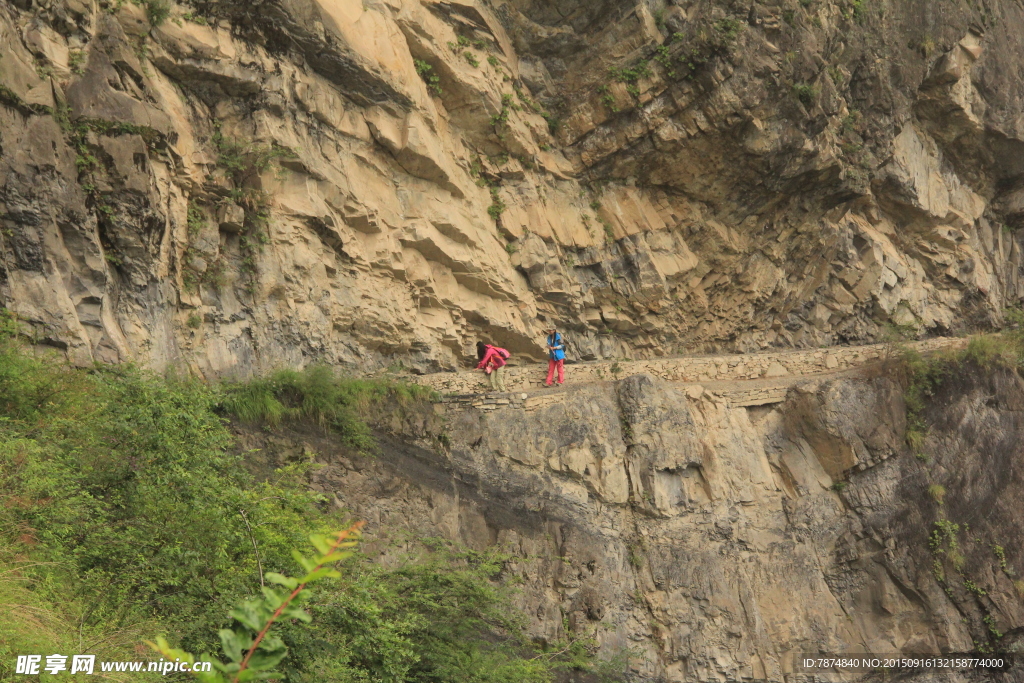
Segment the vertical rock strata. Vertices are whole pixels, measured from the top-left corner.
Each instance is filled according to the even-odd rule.
[[[873,2],[573,1],[287,0],[136,4],[109,0],[17,0],[0,6],[0,295],[39,343],[60,347],[77,362],[136,360],[155,367],[182,363],[205,375],[241,374],[318,360],[365,369],[387,365],[395,355],[424,372],[464,362],[478,337],[492,339],[518,354],[541,356],[539,330],[551,320],[565,328],[573,355],[587,359],[672,355],[689,349],[745,350],[874,341],[890,323],[924,332],[985,328],[1021,291],[1018,230],[1024,223],[1024,80],[1020,77],[1024,8],[1012,0]]]

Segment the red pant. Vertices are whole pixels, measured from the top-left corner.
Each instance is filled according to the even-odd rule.
[[[564,359],[557,361],[549,358],[549,366],[546,384],[550,386],[552,382],[556,367],[558,374],[558,384],[562,384],[564,381]]]

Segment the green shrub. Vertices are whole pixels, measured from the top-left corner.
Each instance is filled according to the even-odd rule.
[[[168,0],[146,0],[145,4],[145,8],[148,20],[154,28],[160,25],[170,16],[171,6]]]
[[[817,88],[810,84],[802,83],[793,85],[793,92],[796,98],[803,104],[808,107],[813,105],[818,95],[818,91]]]
[[[294,566],[291,551],[308,535],[340,528],[341,518],[321,510],[323,499],[306,488],[308,462],[290,466],[259,482],[250,474],[218,412],[230,399],[257,420],[273,414],[276,400],[281,419],[298,410],[304,418],[331,424],[346,410],[366,410],[384,397],[401,402],[421,397],[425,389],[336,377],[326,368],[292,373],[233,387],[226,394],[197,382],[158,377],[132,367],[79,369],[25,353],[12,338],[19,325],[8,313],[0,314],[0,577],[0,680],[12,678],[15,655],[30,652],[88,652],[106,660],[139,660],[135,646],[144,638],[161,632],[169,644],[195,653],[217,650],[218,630],[240,631],[226,616],[231,608],[260,594],[261,579]],[[552,683],[561,669],[593,670],[593,641],[583,634],[540,649],[526,638],[525,617],[513,608],[511,588],[503,579],[507,558],[495,552],[477,553],[433,541],[401,540],[411,554],[381,566],[364,557],[344,567],[341,587],[326,587],[307,607],[316,623],[311,629],[290,619],[273,627],[289,655],[277,665],[289,683],[344,683],[386,681],[417,683]],[[171,680],[143,673],[109,680],[125,681]]]
[[[998,366],[1016,368],[1024,365],[1024,347],[1015,333],[1000,335],[985,335],[971,339],[962,356],[963,360],[972,362],[984,368]]]
[[[35,562],[24,575],[47,590],[39,599],[75,595],[90,607],[78,618],[85,631],[126,631],[160,614],[183,642],[195,644],[207,639],[220,619],[216,611],[253,586],[257,565],[239,510],[244,508],[258,523],[253,529],[265,566],[276,567],[284,560],[294,532],[311,524],[301,520],[315,514],[314,499],[300,489],[271,482],[256,484],[241,466],[240,457],[226,451],[231,438],[214,411],[214,392],[196,383],[158,380],[132,368],[100,368],[88,373],[27,356],[7,344],[0,352],[0,390],[3,396],[0,429],[0,493],[7,500],[22,500],[26,504],[0,507],[0,527],[5,543],[14,543]]]

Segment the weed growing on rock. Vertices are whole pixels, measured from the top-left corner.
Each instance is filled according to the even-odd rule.
[[[204,16],[190,11],[185,13],[180,17],[184,20],[204,26],[209,25],[209,20]]]
[[[818,91],[817,88],[810,84],[802,83],[793,85],[793,94],[801,103],[810,108],[814,103],[818,95]]]
[[[269,169],[277,159],[294,157],[292,152],[276,145],[263,145],[224,136],[219,122],[215,122],[211,140],[217,152],[217,164],[225,169],[231,177],[235,187],[229,192],[229,197],[245,210],[245,223],[238,241],[242,252],[241,271],[249,276],[244,290],[254,296],[258,289],[256,256],[269,241],[270,211],[270,196],[264,191],[253,186],[261,174]]]
[[[463,56],[468,63],[475,68],[479,67],[480,63],[479,61],[473,53],[467,50],[463,52]]]
[[[603,85],[598,88],[597,91],[600,96],[600,102],[612,113],[616,113],[619,111],[614,96],[609,91],[609,86]]]
[[[944,498],[946,494],[946,489],[942,485],[934,484],[927,487],[928,495],[939,505],[944,505]]]
[[[154,28],[160,25],[170,16],[171,6],[168,0],[146,0],[145,5],[146,14],[150,23]]]
[[[1000,545],[993,543],[991,547],[997,559],[1000,568],[1004,573],[1008,573],[1008,566],[1004,548]]]
[[[674,78],[676,74],[675,70],[674,70],[669,48],[667,45],[662,45],[658,47],[657,46],[654,60],[661,64],[665,71],[666,76],[669,78]]]
[[[492,187],[490,190],[492,200],[492,204],[488,208],[488,213],[496,222],[507,207],[500,197],[498,188]]]
[[[443,94],[442,88],[440,86],[440,77],[432,73],[433,67],[425,61],[419,60],[414,60],[415,71],[421,76],[427,85],[428,90],[429,90],[439,97]]]
[[[72,50],[69,54],[69,60],[68,62],[71,72],[76,75],[80,75],[84,73],[85,53],[81,50]]]

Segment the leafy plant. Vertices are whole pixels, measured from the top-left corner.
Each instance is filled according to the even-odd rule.
[[[440,77],[432,73],[433,66],[421,60],[414,60],[415,71],[420,75],[427,84],[428,89],[438,96],[442,96],[443,92],[440,86]]]
[[[793,92],[795,97],[803,104],[808,107],[812,106],[818,95],[818,90],[811,84],[802,83],[793,85]]]
[[[71,72],[76,75],[80,75],[84,73],[85,53],[83,50],[71,50],[69,53],[69,58],[68,62]]]
[[[314,534],[308,538],[320,554],[309,558],[294,550],[293,558],[306,572],[300,579],[273,572],[266,573],[266,580],[279,585],[286,590],[262,586],[263,598],[251,599],[240,604],[229,613],[238,625],[231,629],[221,629],[219,633],[223,650],[229,662],[212,660],[214,671],[195,674],[202,683],[234,683],[278,677],[277,673],[273,671],[289,652],[281,637],[270,634],[270,630],[278,621],[288,619],[297,620],[308,624],[313,618],[301,607],[312,598],[306,585],[328,578],[341,578],[340,572],[327,566],[345,560],[353,554],[351,550],[357,543],[364,522],[357,522],[348,528],[330,535]],[[171,647],[162,635],[146,644],[168,659],[180,660],[191,665],[197,661],[193,654]],[[200,661],[211,661],[210,655],[204,655]]]
[[[492,187],[490,192],[491,194],[492,202],[488,209],[488,213],[494,220],[498,220],[500,216],[507,207],[501,198],[497,188]]]
[[[615,97],[611,94],[607,85],[603,85],[598,88],[597,91],[600,96],[601,103],[613,113],[617,113],[619,110],[616,104]]]
[[[463,56],[468,63],[474,68],[479,67],[480,62],[473,53],[467,50],[463,52]]]
[[[146,0],[145,5],[146,14],[149,21],[152,26],[156,27],[160,25],[169,17],[171,10],[171,6],[169,0]]]
[[[943,486],[936,484],[928,486],[928,494],[937,504],[942,505],[946,494],[946,490]]]

